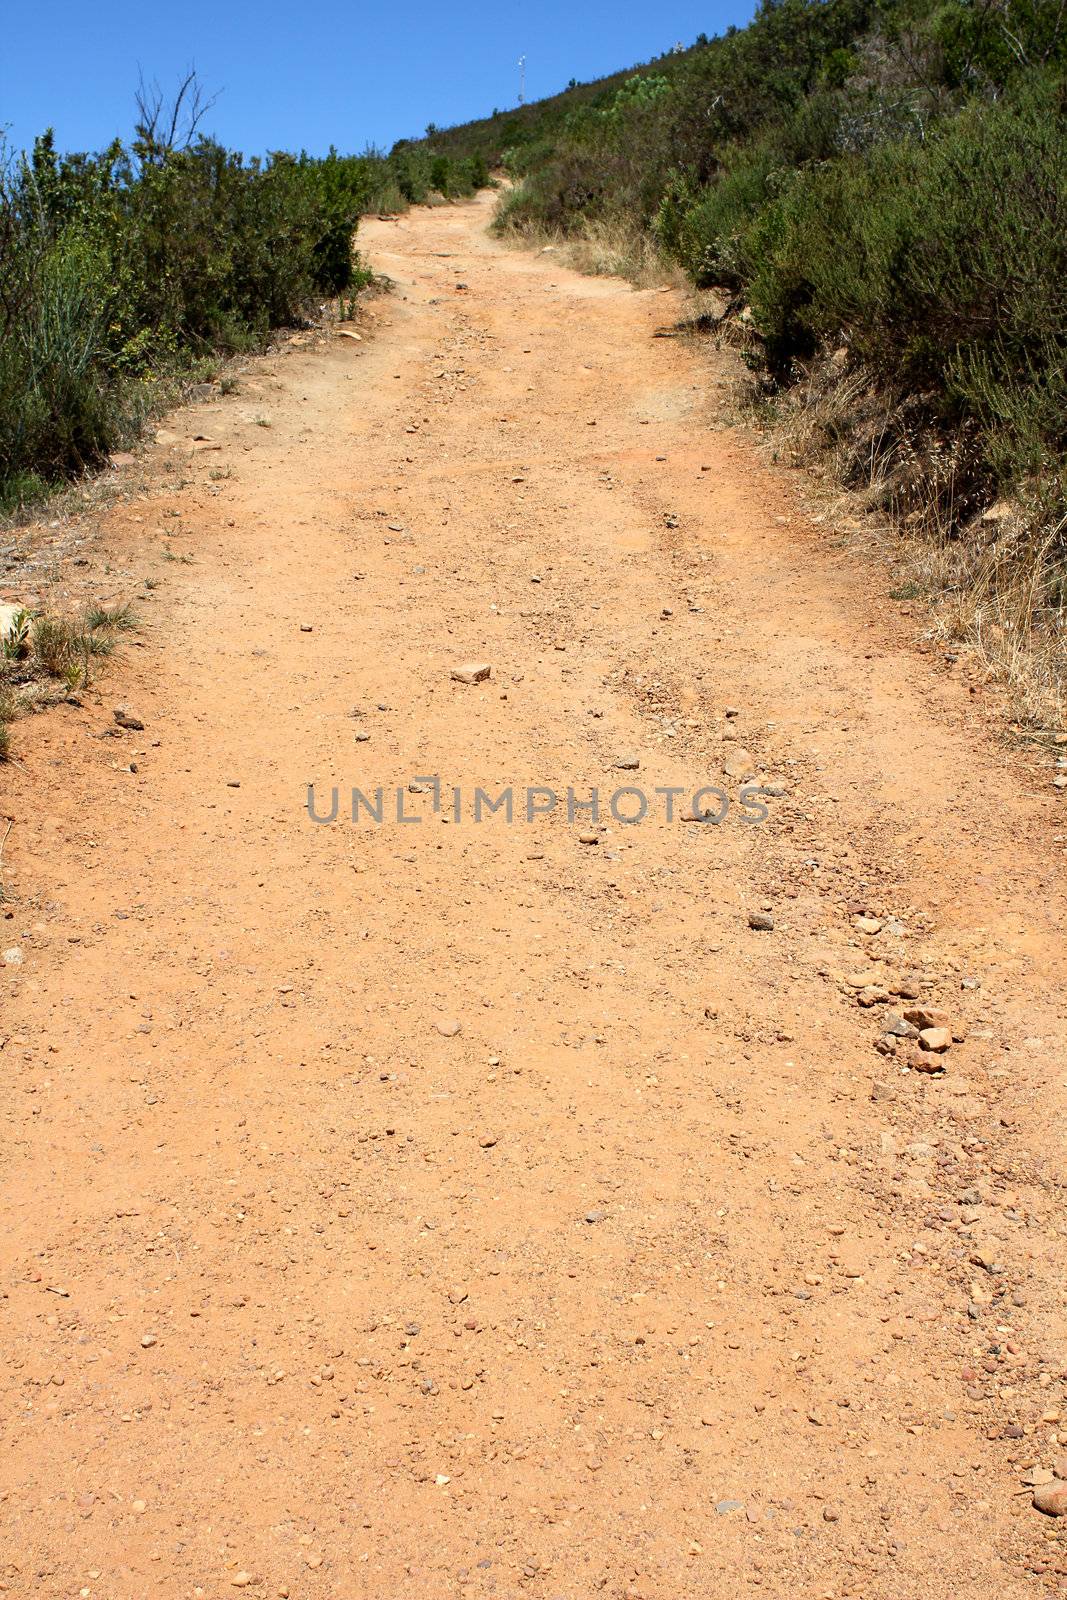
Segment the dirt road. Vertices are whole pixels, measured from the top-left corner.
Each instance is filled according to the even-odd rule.
[[[676,296],[587,278],[488,240],[486,200],[366,225],[360,242],[398,288],[368,311],[364,338],[302,339],[249,369],[237,393],[171,418],[136,493],[91,524],[41,533],[81,561],[29,566],[42,595],[134,598],[142,626],[81,702],[17,726],[21,768],[7,770],[4,955],[2,1590],[43,1597],[444,1597],[864,1596],[864,1600],[1054,1594],[1067,1569],[1061,1522],[1032,1510],[1026,1480],[1066,1455],[1063,1177],[1063,815],[973,714],[980,687],[914,645],[882,571],[867,569],[797,508],[791,481],[720,424],[719,357],[651,334],[680,313]],[[885,1027],[910,1008],[944,1010],[954,1043],[940,1056]],[[720,826],[680,820],[706,784],[732,801]],[[751,774],[774,790],[759,822],[739,802]],[[383,812],[350,820],[353,785]],[[515,807],[472,814],[476,788]],[[492,665],[480,684],[451,676],[468,662]],[[601,815],[566,809],[598,789]],[[116,727],[121,702],[144,731]]]

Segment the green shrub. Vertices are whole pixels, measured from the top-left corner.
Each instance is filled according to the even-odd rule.
[[[211,353],[256,349],[275,328],[300,324],[318,301],[363,287],[370,280],[352,246],[359,218],[366,210],[425,198],[432,180],[448,195],[469,194],[488,180],[482,156],[431,155],[421,148],[319,160],[276,153],[265,161],[245,159],[202,137],[187,148],[170,148],[143,125],[130,150],[116,142],[98,155],[59,157],[50,132],[38,140],[30,158],[0,168],[0,510],[16,510],[50,484],[84,470],[134,435],[169,387],[159,381],[174,371],[194,372]]]
[[[19,473],[23,485],[30,470],[48,479],[76,470],[96,459],[114,435],[115,421],[110,380],[100,381],[99,356],[107,341],[111,296],[105,263],[86,240],[68,234],[35,254],[27,252],[7,263],[5,290],[19,304],[22,314],[12,319],[0,344],[0,478],[7,479]]]
[[[744,242],[753,217],[771,196],[773,178],[780,165],[771,149],[761,144],[731,151],[717,180],[686,206],[687,193],[683,192],[681,205],[674,211],[671,199],[666,196],[657,220],[660,240],[678,258],[698,286],[716,283],[737,287],[744,281],[752,267]]]
[[[750,296],[756,325],[764,335],[770,366],[781,375],[822,342],[843,340],[892,392],[922,394],[946,422],[975,429],[983,463],[1000,483],[1051,469],[1067,449],[1067,134],[1059,85],[1037,81],[1019,99],[975,105],[939,125],[928,139],[877,146],[866,154],[803,170],[751,226],[744,248],[751,266]]]

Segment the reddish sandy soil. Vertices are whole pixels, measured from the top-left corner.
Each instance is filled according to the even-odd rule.
[[[486,200],[367,224],[360,242],[398,288],[367,308],[360,340],[303,336],[248,369],[236,394],[179,412],[98,517],[22,535],[7,594],[133,599],[141,623],[79,702],[18,723],[5,783],[4,1181],[0,1589],[14,1595],[135,1600],[251,1593],[294,1600],[800,1596],[900,1600],[1051,1594],[1064,1588],[1063,1523],[1034,1511],[1027,1482],[1067,1454],[1062,1147],[1065,1090],[1063,810],[991,733],[976,683],[913,645],[886,577],[805,517],[790,480],[718,421],[724,357],[651,334],[681,312],[676,296],[586,278],[488,240]],[[915,1005],[944,1009],[955,1037],[938,1075],[914,1042],[878,1048],[888,1016]],[[679,820],[700,786],[719,783],[735,801],[720,827]],[[749,773],[775,788],[766,822],[746,823],[737,798]],[[647,820],[625,826],[608,809],[621,786],[649,796]],[[514,790],[515,816],[470,813],[476,787]],[[350,818],[351,787],[384,791],[382,825]],[[567,817],[566,789],[601,792],[601,818]],[[338,786],[339,820],[316,826],[304,808],[309,781],[323,809]],[[525,820],[530,786],[554,788],[557,810]],[[468,661],[492,664],[489,681],[468,686],[450,675]],[[145,727],[118,728],[119,703]]]

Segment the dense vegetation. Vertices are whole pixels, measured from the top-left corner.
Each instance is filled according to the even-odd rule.
[[[386,157],[375,154],[317,160],[280,154],[248,161],[196,132],[195,85],[188,82],[168,114],[158,99],[143,105],[136,137],[128,147],[117,141],[99,154],[58,155],[50,132],[38,139],[31,154],[7,160],[0,175],[0,511],[17,507],[131,440],[175,378],[217,354],[259,346],[272,329],[299,323],[316,302],[354,289],[367,280],[352,246],[358,217],[369,210],[396,210],[438,191],[450,196],[468,194],[487,179],[478,157],[454,158],[411,144]]]
[[[679,264],[697,286],[721,286],[754,334],[747,355],[765,394],[785,395],[801,376],[805,394],[827,392],[811,380],[821,357],[834,352],[839,383],[849,380],[853,414],[827,408],[834,435],[857,431],[845,468],[857,481],[875,465],[888,504],[937,528],[940,538],[975,537],[982,508],[1007,495],[1028,509],[1019,544],[1041,551],[1035,598],[1048,626],[1063,624],[1067,456],[1067,11],[1060,0],[764,0],[751,25],[610,79],[434,137],[438,150],[501,160],[519,182],[502,204],[499,227],[526,235],[548,231],[576,237],[611,228]],[[998,524],[987,516],[983,538],[993,539]]]

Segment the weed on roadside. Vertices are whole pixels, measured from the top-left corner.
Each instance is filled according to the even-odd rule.
[[[67,617],[25,610],[17,613],[6,634],[0,640],[0,760],[11,757],[11,725],[22,712],[37,710],[63,699],[91,683],[94,663],[113,654],[119,635],[137,628],[137,620],[130,604],[107,605],[93,604],[79,617]]]

